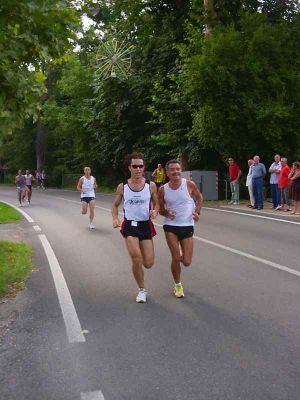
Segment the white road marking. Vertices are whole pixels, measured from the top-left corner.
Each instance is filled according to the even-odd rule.
[[[289,273],[295,275],[300,276],[300,272],[287,267],[259,257],[241,251],[209,240],[195,236],[193,236],[193,238],[204,243],[208,244],[239,255],[253,260],[272,267]],[[162,227],[164,226],[153,221],[154,225]]]
[[[74,203],[81,204],[81,202],[79,201],[72,200],[64,198],[53,196],[41,195],[45,197],[58,199]],[[95,205],[95,208],[97,208],[107,211],[109,211],[110,213],[111,209],[110,209]]]
[[[204,206],[203,209],[205,209],[219,212],[230,213],[247,216],[248,217],[258,218],[276,221],[279,222],[287,223],[289,224],[300,225],[300,222],[286,220],[274,217],[269,217],[262,215],[256,215],[239,211],[233,210],[226,210],[210,207],[208,207]],[[76,203],[80,203],[80,201],[70,200],[70,199],[54,196],[49,196],[42,194],[42,196],[50,198],[54,198],[70,202]],[[107,211],[111,212],[111,209],[106,208],[95,205],[95,208],[98,208]]]
[[[65,324],[69,342],[71,343],[78,342],[85,342],[85,338],[83,334],[82,330],[72,299],[60,266],[52,248],[45,235],[37,235],[40,239],[48,259],[57,292],[60,305]]]
[[[91,392],[81,393],[81,399],[84,400],[105,400],[105,399],[101,391],[93,391],[95,392]]]
[[[242,256],[253,260],[278,269],[289,273],[295,275],[300,276],[300,272],[287,267],[267,260],[238,250],[232,248],[212,241],[195,236],[194,237],[195,239],[222,249]]]
[[[1,202],[10,206],[15,209],[26,218],[28,222],[33,223],[34,221],[30,216],[19,207],[17,207],[14,205],[8,202],[1,200]]]
[[[37,231],[41,231],[41,228],[38,226],[33,226],[34,230]]]
[[[202,208],[204,209],[211,210],[220,212],[237,214],[255,218],[265,219],[269,220],[282,222],[285,223],[300,225],[300,222],[293,221],[280,219],[280,218],[273,217],[269,217],[262,215],[256,215],[239,211],[233,210],[225,210],[216,208],[204,207]],[[262,211],[257,211],[260,212]]]
[[[250,254],[235,249],[206,239],[195,236],[193,236],[195,239],[222,249],[242,256],[272,267],[289,273],[295,275],[300,276],[300,272],[287,267]],[[267,217],[259,215],[253,215],[246,213],[228,210],[223,210],[215,208],[204,207],[202,208],[215,211],[231,213],[248,216],[256,218],[260,218],[282,222],[287,223],[293,224],[300,225],[299,222],[283,220],[275,218]],[[72,202],[78,203],[78,201],[71,200],[63,198],[60,199]],[[106,211],[111,211],[111,210],[103,207],[95,206],[98,208],[102,209]],[[162,227],[163,225],[153,221],[154,225]],[[49,197],[55,197],[53,196],[46,196]]]

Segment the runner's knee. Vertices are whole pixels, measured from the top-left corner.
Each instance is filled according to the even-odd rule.
[[[183,265],[186,267],[190,266],[191,262],[191,259],[187,259],[183,258],[182,261]]]
[[[143,266],[147,269],[149,269],[153,266],[154,262],[152,259],[151,261],[147,261],[143,263]]]
[[[133,266],[142,266],[143,261],[141,255],[137,254],[131,256]]]

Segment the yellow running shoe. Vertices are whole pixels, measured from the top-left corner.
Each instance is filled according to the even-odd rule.
[[[184,291],[183,293],[183,288],[182,284],[175,284],[174,290],[174,294],[176,298],[184,298],[185,296]]]

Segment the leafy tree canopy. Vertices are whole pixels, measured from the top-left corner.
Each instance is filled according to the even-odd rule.
[[[74,37],[74,29],[78,27],[79,22],[78,13],[71,1],[43,0],[33,0],[27,1],[11,0],[1,2],[0,7],[0,119],[2,132],[10,132],[17,127],[21,127],[25,117],[36,115],[38,106],[36,101],[45,89],[44,84],[45,77],[43,73],[43,65],[45,61],[54,60],[62,56],[64,52],[71,44],[70,40]]]

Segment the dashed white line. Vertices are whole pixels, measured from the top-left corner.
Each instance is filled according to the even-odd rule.
[[[36,231],[41,231],[41,228],[38,226],[33,226],[33,229]]]
[[[95,392],[91,392],[81,393],[81,399],[84,400],[105,400],[105,399],[101,391],[93,391]]]
[[[46,254],[50,267],[53,277],[62,313],[66,328],[68,339],[70,343],[79,342],[85,342],[85,338],[83,334],[82,330],[72,299],[60,266],[52,248],[45,235],[37,235],[40,239]]]
[[[33,223],[34,221],[29,215],[20,208],[8,202],[1,200],[1,202],[10,206],[15,209],[26,218],[28,222]]]

